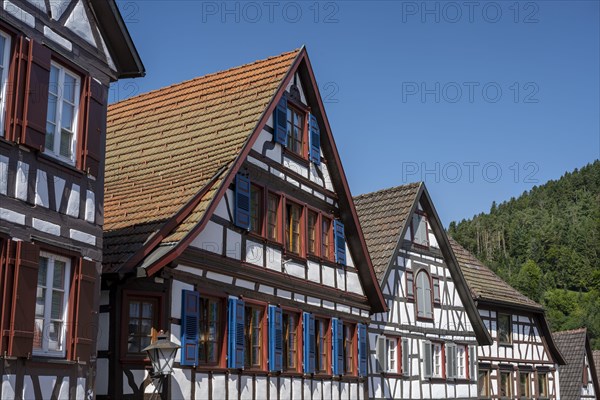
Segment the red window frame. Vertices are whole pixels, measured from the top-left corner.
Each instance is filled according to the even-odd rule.
[[[307,127],[308,123],[308,115],[309,109],[300,103],[288,97],[286,112],[286,123],[288,126],[288,131],[290,128],[290,121],[288,118],[288,112],[296,113],[302,119],[301,126],[300,148],[298,152],[289,147],[289,131],[286,134],[286,144],[284,147],[286,153],[300,158],[304,160],[308,160],[308,131]],[[291,124],[293,129],[293,114]]]
[[[281,228],[282,224],[281,217],[282,213],[281,210],[283,201],[281,195],[272,191],[267,191],[267,197],[266,195],[267,202],[265,216],[265,235],[266,239],[278,243],[282,243],[282,239]],[[275,214],[275,224],[274,228],[275,232],[275,238],[271,235],[270,231],[272,224],[270,218],[273,213]],[[277,201],[277,205],[274,212],[270,206],[271,199],[275,199]]]
[[[333,232],[332,223],[333,219],[322,215],[320,225],[320,236],[321,242],[319,247],[321,248],[320,253],[323,260],[333,261]],[[327,242],[327,245],[324,243]]]
[[[416,305],[417,319],[422,320],[433,321],[435,316],[434,307],[433,284],[431,276],[428,271],[424,269],[420,269],[414,276],[414,292],[416,293],[415,300]],[[420,307],[418,292],[418,278],[421,273],[426,274],[430,289],[431,317],[423,316],[419,315]]]
[[[344,375],[354,376],[358,376],[358,357],[357,328],[355,324],[344,322],[342,326],[343,326],[343,351],[344,361],[343,363]],[[352,362],[348,363],[348,347],[350,347],[350,353],[351,361]],[[350,333],[350,340],[348,340],[347,335],[347,329]],[[350,366],[352,370],[348,371],[348,366]]]
[[[304,220],[306,215],[305,208],[297,202],[285,198],[285,218],[284,222],[285,224],[284,228],[285,238],[284,242],[286,251],[300,257],[305,257],[305,222]],[[288,220],[293,206],[299,210],[298,229],[298,252],[290,248],[293,244],[291,239],[292,231],[290,226],[288,226]]]
[[[263,237],[263,229],[265,217],[264,208],[265,204],[264,199],[264,195],[265,191],[263,187],[255,183],[251,183],[250,190],[250,232]]]
[[[205,362],[200,355],[201,347],[200,343],[198,343],[198,367],[212,367],[216,366],[220,367],[225,365],[226,356],[225,351],[227,345],[226,340],[227,340],[226,333],[227,315],[226,298],[218,295],[208,294],[208,295],[201,291],[200,296],[200,307],[199,330],[199,337],[201,338],[203,334],[202,327],[202,320],[204,313],[202,301],[205,300],[211,300],[219,303],[219,325],[217,329],[218,331],[219,339],[217,342],[217,350],[218,356],[216,362]]]
[[[244,349],[245,353],[244,362],[244,369],[254,371],[265,371],[267,367],[268,353],[268,340],[267,311],[267,304],[262,302],[250,301],[244,299],[245,303],[244,308],[244,316],[245,320],[244,329],[244,336],[245,344]],[[259,321],[260,337],[258,342],[259,346],[259,350],[260,360],[258,364],[247,364],[249,360],[248,354],[251,354],[252,346],[248,346],[248,336],[247,332],[248,326],[248,308],[261,311],[261,320]]]
[[[129,290],[124,290],[123,293],[122,307],[121,328],[122,335],[121,344],[121,361],[140,361],[149,362],[146,352],[136,353],[132,353],[128,352],[128,332],[129,308],[130,300],[135,299],[133,300],[154,302],[157,305],[154,311],[151,343],[155,342],[158,333],[164,325],[164,315],[163,311],[164,295],[153,292]]]
[[[315,256],[319,253],[319,232],[320,214],[319,212],[307,207],[307,214],[306,221],[307,227],[306,232],[307,254]],[[313,247],[311,250],[311,225],[310,223],[312,215],[314,218],[314,222],[312,228],[314,234],[313,243]]]
[[[282,307],[282,312],[284,328],[283,335],[284,335],[283,354],[283,368],[284,372],[293,373],[297,373],[301,371],[302,365],[302,350],[303,352],[302,343],[302,315],[300,310],[293,309]],[[290,316],[294,316],[296,323],[295,330],[294,328],[296,349],[295,366],[290,367],[288,362],[289,356],[289,347],[286,348],[286,342],[289,342],[288,333],[285,328],[285,321],[286,315]]]
[[[318,316],[315,316],[315,339],[316,343],[315,348],[315,374],[320,375],[331,375],[331,335],[331,319]],[[319,326],[323,326],[325,336],[320,336]],[[324,357],[325,368],[320,368],[323,357]],[[323,342],[324,350],[320,344],[323,338]]]

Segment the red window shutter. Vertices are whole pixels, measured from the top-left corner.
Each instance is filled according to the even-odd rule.
[[[89,362],[92,354],[95,354],[95,336],[97,332],[96,307],[99,297],[97,284],[98,280],[98,275],[95,262],[83,259],[81,259],[74,277],[74,283],[72,301],[72,338],[71,342],[72,346],[71,359],[85,362]]]
[[[3,354],[6,347],[7,336],[5,336],[5,326],[8,326],[7,316],[10,309],[11,302],[8,299],[7,293],[10,288],[7,285],[7,280],[9,268],[9,262],[8,262],[10,254],[9,250],[10,248],[8,240],[0,239],[0,313],[0,354]]]
[[[46,125],[48,101],[48,90],[51,60],[51,51],[40,43],[31,40],[28,47],[27,61],[25,75],[25,81],[27,88],[25,92],[23,113],[24,117],[24,121],[21,130],[21,143],[33,149],[43,151],[45,143]]]
[[[13,289],[11,299],[11,306],[8,330],[8,342],[7,349],[8,355],[18,357],[27,357],[32,353],[34,332],[36,292],[38,279],[39,257],[39,248],[34,244],[19,241],[15,243],[15,257],[13,260],[14,271],[12,276],[13,280]]]
[[[83,142],[81,158],[79,162],[82,169],[95,177],[98,177],[103,159],[105,145],[107,101],[108,88],[95,80],[88,76],[85,83],[84,89],[83,104],[85,112],[85,118],[83,126]]]
[[[14,46],[10,62],[8,77],[7,93],[6,100],[5,137],[7,140],[16,141],[20,139],[20,135],[23,118],[23,98],[25,91],[25,79],[26,62],[28,55],[28,50],[29,42],[22,35],[15,38]]]

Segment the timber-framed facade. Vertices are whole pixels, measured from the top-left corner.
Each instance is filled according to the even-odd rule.
[[[79,399],[93,396],[96,365],[96,335],[102,252],[104,149],[109,84],[121,78],[143,76],[144,69],[114,1],[61,1],[61,6],[47,1],[2,2],[0,16],[0,374],[1,378],[0,399],[60,398]]]
[[[367,397],[367,347],[366,326],[372,313],[384,311],[385,305],[368,254],[306,50],[302,49],[179,84],[114,104],[109,108],[107,191],[104,268],[100,320],[111,329],[100,342],[99,356],[105,368],[97,373],[103,389],[97,391],[98,398],[144,398],[155,390],[148,373],[149,365],[142,351],[159,329],[169,331],[171,340],[182,345],[165,396],[196,399],[303,398],[363,399]]]
[[[493,338],[493,343],[489,346],[478,346],[478,389],[480,398],[495,399],[511,398],[556,399],[561,398],[560,391],[559,366],[564,365],[565,361],[555,342],[545,317],[545,312],[542,306],[528,298],[506,283],[473,255],[454,240],[449,239],[486,327]]]
[[[423,183],[416,183],[361,195],[354,198],[361,224],[389,311],[373,316],[368,329],[370,348],[369,379],[369,399],[414,399],[477,398],[477,345],[490,343],[490,338],[472,300],[467,286],[431,200]]]

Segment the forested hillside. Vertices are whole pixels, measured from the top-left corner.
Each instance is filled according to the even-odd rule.
[[[499,204],[493,203],[489,213],[481,213],[471,219],[450,223],[449,234],[478,257],[510,284],[534,300],[545,306],[552,329],[556,331],[586,326],[591,331],[593,347],[600,350],[600,160],[567,174],[559,179],[534,188],[518,197]]]

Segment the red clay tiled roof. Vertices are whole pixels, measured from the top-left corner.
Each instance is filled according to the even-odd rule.
[[[386,189],[353,197],[361,226],[375,271],[379,279],[384,275],[397,244],[407,218],[414,203],[421,183],[413,183],[405,185]]]
[[[518,291],[507,283],[481,262],[474,255],[464,248],[456,241],[453,238],[449,237],[450,244],[467,282],[474,299],[479,300],[479,299],[534,308],[543,311],[543,307]]]
[[[209,182],[222,167],[229,168],[240,152],[294,61],[300,50],[295,50],[281,55],[187,81],[134,97],[109,106],[108,117],[106,155],[104,245],[104,272],[114,272],[138,250],[142,244]],[[185,220],[164,240],[176,243],[199,222],[226,174],[221,174],[215,183]]]

